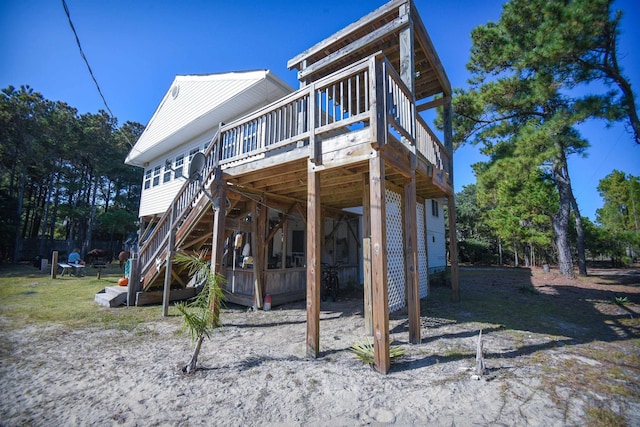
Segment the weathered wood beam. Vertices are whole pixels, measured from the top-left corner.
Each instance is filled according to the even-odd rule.
[[[217,185],[217,200],[215,204],[212,237],[211,269],[213,274],[224,274],[223,260],[225,241],[225,222],[226,214],[225,203],[227,192],[227,186],[222,177],[221,171],[217,168],[215,175],[213,185]],[[210,309],[215,309],[216,301],[210,301]]]
[[[252,201],[251,244],[253,259],[254,291],[255,306],[259,309],[263,307],[264,282],[263,281],[265,248],[265,241],[264,237],[266,225],[266,207],[259,206],[257,202]]]
[[[169,230],[169,234],[167,242],[167,248],[165,262],[165,276],[164,280],[163,303],[163,309],[162,313],[163,317],[168,317],[168,310],[170,294],[170,288],[172,277],[172,260],[174,253],[175,232],[174,227],[174,207],[173,202],[170,208],[169,219],[170,223]]]
[[[416,105],[417,112],[421,112],[447,104],[451,102],[451,97],[449,96],[445,96],[422,104]]]
[[[321,198],[320,175],[313,170],[312,164],[310,161],[307,181],[308,185],[307,210],[307,220],[308,224],[307,233],[307,290],[306,303],[307,321],[306,344],[306,353],[308,357],[317,358],[319,354],[320,300],[321,258],[321,225],[322,219],[320,199]]]
[[[395,16],[399,6],[408,0],[398,0],[387,3],[351,24],[342,29],[291,59],[287,63],[288,69],[307,67],[303,62],[308,58],[316,54],[324,52],[353,34],[359,30],[365,28],[369,28],[375,22],[388,15]]]
[[[407,16],[402,16],[396,18],[392,21],[377,29],[370,32],[366,35],[338,50],[328,55],[302,70],[298,72],[298,79],[302,80],[341,60],[358,51],[372,45],[382,39],[386,36],[408,25],[409,20]]]
[[[455,196],[453,190],[447,199],[449,228],[450,254],[452,289],[452,299],[456,302],[460,300],[459,287],[458,260],[457,235],[456,230]],[[453,169],[453,149],[452,126],[452,106],[450,103],[444,106],[444,132],[445,146],[451,154],[449,161],[449,185],[453,188],[454,184]]]
[[[372,117],[372,123],[370,124],[371,136],[371,143],[373,148],[380,149],[386,143],[387,133],[387,124],[386,120],[387,116],[385,109],[385,80],[383,62],[380,57],[371,58],[372,63],[371,66],[374,70],[369,77],[370,93],[375,95],[370,97],[370,111],[373,112]]]
[[[420,308],[418,258],[417,245],[418,240],[416,224],[417,226],[416,186],[415,171],[413,171],[413,177],[406,183],[404,191],[404,217],[405,239],[405,271],[407,295],[409,330],[409,341],[414,344],[420,343]]]
[[[371,218],[370,191],[369,173],[363,174],[363,193],[362,197],[363,213],[362,219],[363,235],[363,262],[364,284],[364,308],[365,330],[366,335],[373,336],[373,331],[372,278],[371,274],[372,270],[371,247]]]
[[[386,374],[390,368],[389,347],[390,343],[389,334],[389,316],[387,270],[386,223],[385,182],[385,170],[384,159],[380,156],[370,159],[370,200],[371,234],[372,293],[373,317],[374,366],[377,371]]]
[[[400,57],[400,66],[399,73],[402,80],[412,94],[415,94],[415,68],[414,35],[414,25],[410,17],[412,3],[409,2],[400,6],[400,12],[401,17],[406,17],[408,21],[408,25],[400,30],[399,35]]]

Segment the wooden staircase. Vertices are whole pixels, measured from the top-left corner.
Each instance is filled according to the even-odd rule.
[[[216,193],[215,184],[212,188],[213,176],[217,165],[216,158],[219,132],[215,134],[205,155],[207,160],[202,173],[204,178],[202,182],[187,180],[165,213],[153,226],[153,230],[141,244],[138,257],[138,265],[142,292],[161,289],[164,285],[167,262],[175,253],[176,248],[188,252],[194,252],[210,249],[213,212],[211,202],[207,196],[204,187],[209,192]],[[170,281],[177,283],[174,287],[185,288],[189,280],[185,271],[178,266],[172,266]]]

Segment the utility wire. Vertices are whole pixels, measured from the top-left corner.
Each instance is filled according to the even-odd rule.
[[[115,117],[108,105],[95,76],[92,70],[87,58],[83,50],[76,30],[71,19],[69,10],[65,0],[62,0],[63,7],[67,16],[69,24],[72,30],[75,37],[76,43],[79,49],[81,57],[82,57],[94,82],[98,92],[107,110],[112,118],[116,118]],[[120,133],[125,139],[129,146],[133,149],[134,146],[124,132]]]
[[[100,95],[107,110],[113,118],[115,117],[110,109],[102,92],[96,78],[86,57],[81,45],[78,35],[71,19],[69,10],[65,0],[61,0],[68,19],[69,24],[74,34],[77,45],[80,51],[80,54],[84,61]]]

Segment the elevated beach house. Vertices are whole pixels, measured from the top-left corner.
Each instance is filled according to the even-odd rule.
[[[364,283],[363,299],[367,331],[374,336],[375,366],[381,372],[389,371],[389,312],[407,307],[409,322],[409,340],[420,342],[420,298],[427,295],[429,272],[446,267],[443,204],[454,207],[451,132],[451,85],[412,0],[393,0],[291,59],[287,66],[298,71],[299,89],[295,90],[266,70],[176,77],[125,163],[145,168],[140,213],[139,251],[134,260],[130,286],[136,292],[137,304],[188,297],[193,288],[189,274],[171,261],[177,251],[208,253],[213,269],[225,276],[227,301],[261,308],[267,294],[274,305],[297,299],[307,300],[307,353],[318,357],[321,272],[324,263],[336,265],[341,285]],[[444,108],[445,132],[441,143],[419,113],[437,107]],[[457,298],[457,270],[454,216],[448,216],[453,289]]]

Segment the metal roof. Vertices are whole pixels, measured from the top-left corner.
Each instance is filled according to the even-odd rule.
[[[291,87],[268,70],[259,70],[203,75],[177,75],[156,110],[145,129],[125,160],[126,164],[144,167],[150,162],[195,137],[218,127],[220,122],[227,122],[281,98],[294,91]]]

